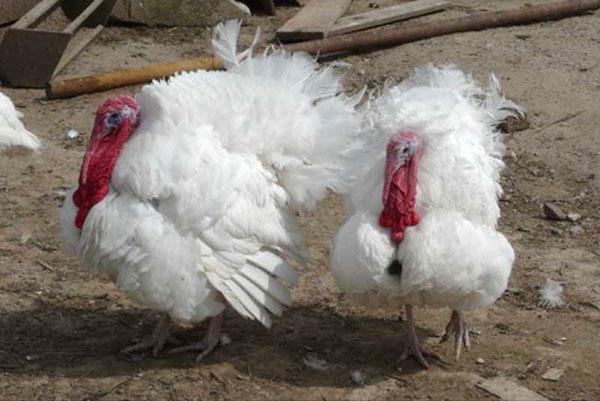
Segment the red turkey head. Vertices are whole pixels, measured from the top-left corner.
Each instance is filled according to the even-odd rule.
[[[401,132],[391,138],[387,146],[383,193],[382,197],[383,209],[379,218],[379,224],[383,227],[391,229],[391,239],[397,244],[401,242],[404,237],[404,231],[406,227],[418,224],[419,218],[415,208],[417,177],[417,167],[422,145],[420,138],[416,134],[409,132]]]
[[[75,221],[75,225],[78,229],[82,227],[90,209],[107,195],[109,188],[109,184],[115,164],[126,142],[139,124],[139,107],[136,101],[130,96],[119,96],[107,100],[98,108],[93,129],[83,161],[79,179],[79,186],[73,197],[74,204],[79,208]]]

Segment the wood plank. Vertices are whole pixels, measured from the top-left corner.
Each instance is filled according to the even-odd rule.
[[[282,41],[294,41],[318,39],[324,38],[335,24],[340,17],[347,9],[352,0],[311,0],[293,17],[284,24],[276,33],[277,38]]]
[[[79,16],[75,19],[65,28],[63,32],[70,33],[74,33],[91,15],[93,13],[104,3],[104,0],[94,0],[85,8]]]
[[[60,61],[53,72],[53,77],[59,74],[64,68],[75,57],[101,32],[104,27],[103,25],[99,25],[95,28],[81,28],[74,36],[69,43]]]
[[[442,10],[448,7],[448,1],[442,0],[417,0],[409,2],[359,14],[342,17],[329,32],[328,36],[332,36],[366,29],[423,15]]]
[[[505,377],[496,377],[496,378],[484,380],[480,383],[476,384],[476,386],[498,397],[503,400],[510,401],[522,400],[533,401],[550,401],[549,399],[543,396],[517,384]]]

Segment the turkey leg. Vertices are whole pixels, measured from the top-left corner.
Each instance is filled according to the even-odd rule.
[[[460,359],[461,350],[464,345],[465,350],[469,350],[470,346],[469,331],[464,319],[463,315],[460,311],[453,310],[451,316],[450,320],[445,329],[445,332],[440,341],[440,342],[444,342],[448,340],[450,336],[454,335],[455,339],[455,350],[456,360]]]
[[[426,361],[425,356],[432,357],[440,361],[442,361],[441,357],[435,353],[425,350],[420,343],[415,330],[413,314],[413,306],[408,303],[405,307],[408,325],[407,342],[401,355],[400,360],[406,360],[411,355],[415,357],[424,368],[429,368],[429,363]]]
[[[163,348],[165,344],[169,343],[176,344],[180,343],[170,333],[170,318],[167,314],[162,314],[151,336],[144,339],[138,343],[121,350],[119,353],[128,354],[148,349],[152,349],[152,353],[154,357],[158,357],[158,355]]]
[[[203,351],[197,356],[196,361],[202,360],[205,356],[209,354],[216,348],[219,343],[221,335],[221,328],[224,316],[224,312],[222,312],[210,319],[207,332],[202,340],[196,343],[186,346],[179,347],[171,350],[168,354],[174,354],[192,351]]]

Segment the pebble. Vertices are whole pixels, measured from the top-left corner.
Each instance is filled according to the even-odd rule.
[[[328,369],[327,363],[326,361],[315,356],[316,355],[309,354],[308,356],[303,359],[303,363],[307,366],[311,368],[316,370],[323,371]]]
[[[562,235],[562,230],[559,229],[554,227],[552,227],[551,226],[550,231],[553,235],[560,236]]]
[[[356,370],[351,373],[351,378],[354,383],[361,386],[365,384],[365,378],[361,372],[357,370]]]
[[[581,219],[581,215],[577,213],[568,213],[567,217],[569,221],[575,222]]]
[[[576,236],[584,232],[584,230],[582,226],[578,225],[576,225],[569,230],[572,235]]]
[[[476,361],[477,364],[485,364],[485,363],[484,359],[480,358],[477,358]]]
[[[547,202],[543,204],[543,210],[544,214],[549,220],[560,221],[565,220],[567,219],[567,215],[555,204],[548,202]]]
[[[226,334],[222,334],[220,338],[220,346],[223,347],[227,346],[228,345],[232,342],[231,338]]]
[[[71,140],[78,138],[80,135],[80,133],[72,129],[66,133],[66,137]]]
[[[565,370],[556,368],[550,368],[542,377],[543,380],[552,381],[558,381],[563,375]]]

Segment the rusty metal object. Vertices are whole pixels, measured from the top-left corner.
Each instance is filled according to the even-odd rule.
[[[104,0],[96,0],[90,1],[80,14],[61,32],[43,30],[34,28],[49,15],[61,5],[61,0],[44,0],[39,3],[8,29],[0,45],[0,79],[16,87],[42,88],[50,81],[51,77],[67,64],[88,43],[100,32],[99,28],[77,32],[93,15],[99,18],[97,13],[106,5]],[[104,9],[105,19],[109,16],[111,10]],[[69,46],[77,35],[75,46]]]
[[[67,80],[55,79],[46,87],[46,94],[49,99],[65,98],[87,93],[97,92],[123,86],[148,82],[152,80],[167,77],[181,71],[192,71],[200,69],[209,70],[221,69],[223,66],[221,61],[215,57],[203,57],[194,59],[184,60],[168,63],[152,64],[141,67],[116,71]]]
[[[550,20],[554,20],[585,13],[600,8],[600,0],[565,0],[536,5],[528,5],[515,9],[477,14],[458,18],[435,21],[427,24],[411,24],[392,29],[379,29],[289,45],[283,46],[286,50],[294,52],[300,51],[321,55],[354,51],[366,51],[378,48],[388,47],[439,36],[460,32],[480,30],[498,27],[528,24]]]

